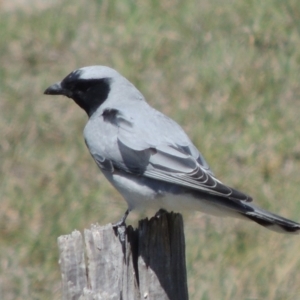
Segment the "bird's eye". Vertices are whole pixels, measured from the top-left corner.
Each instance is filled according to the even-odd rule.
[[[87,92],[89,89],[97,84],[97,81],[95,80],[80,80],[79,82],[78,80],[74,86],[75,90],[77,90],[83,92]]]
[[[100,79],[78,80],[74,82],[72,88],[73,90],[78,91],[84,93],[88,92],[91,88],[97,87],[99,89],[98,93],[99,92],[104,89],[106,91],[109,85],[110,79],[108,78],[102,78]]]

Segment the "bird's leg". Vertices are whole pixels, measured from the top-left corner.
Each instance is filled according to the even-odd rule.
[[[125,244],[126,226],[125,221],[130,211],[131,210],[127,209],[122,218],[117,222],[113,224],[112,225],[112,226],[117,232],[119,239],[122,245],[123,251],[124,253],[125,249]]]
[[[112,225],[114,228],[118,227],[122,225],[125,225],[125,221],[130,212],[130,211],[131,210],[127,209],[121,219],[117,222],[112,224]]]

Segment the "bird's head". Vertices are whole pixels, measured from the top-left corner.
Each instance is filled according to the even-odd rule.
[[[89,117],[97,110],[97,108],[106,101],[110,93],[114,83],[121,84],[128,81],[116,71],[108,67],[102,66],[90,66],[75,70],[68,75],[61,81],[53,84],[44,91],[44,94],[49,95],[63,95],[73,99],[81,108],[85,110]]]

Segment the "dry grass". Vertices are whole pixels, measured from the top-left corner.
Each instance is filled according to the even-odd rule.
[[[106,182],[89,156],[82,139],[82,129],[86,121],[84,113],[68,100],[43,96],[43,89],[77,67],[94,64],[108,65],[118,70],[132,81],[143,93],[151,104],[181,123],[221,180],[252,195],[259,205],[299,221],[300,209],[299,189],[300,175],[300,128],[299,123],[300,101],[299,69],[300,55],[300,10],[297,0],[279,1],[186,1],[155,1],[136,4],[130,0],[123,1],[99,0],[83,4],[79,1],[62,1],[42,9],[12,9],[0,11],[0,108],[1,148],[0,183],[1,206],[0,217],[0,299],[60,299],[60,276],[58,266],[56,238],[75,229],[82,230],[97,221],[103,224],[117,220],[126,207],[125,202]],[[230,219],[223,220],[196,214],[186,219],[187,258],[190,299],[299,299],[300,262],[298,237],[278,235],[253,224]]]

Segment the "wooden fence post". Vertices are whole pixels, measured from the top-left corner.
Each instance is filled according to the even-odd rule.
[[[184,300],[188,299],[187,281],[185,259],[185,244],[182,215],[174,213],[165,213],[158,217],[141,220],[138,229],[133,229],[130,225],[126,229],[126,241],[122,244],[111,224],[104,226],[94,225],[84,231],[84,243],[81,233],[77,231],[58,238],[62,279],[62,300],[90,300],[95,299],[116,300],[155,299],[170,300],[177,299]]]

